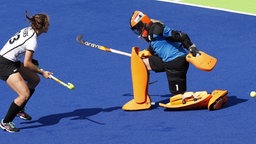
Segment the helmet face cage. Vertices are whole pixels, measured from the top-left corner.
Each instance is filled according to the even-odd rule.
[[[144,28],[145,28],[146,24],[150,23],[151,21],[148,17],[148,16],[143,13],[139,11],[135,11],[132,16],[131,18],[130,25],[132,31],[137,35],[141,35]]]
[[[135,25],[136,26],[131,27],[131,30],[137,35],[141,35],[142,33],[143,27],[144,29],[144,25],[141,21],[139,22]]]

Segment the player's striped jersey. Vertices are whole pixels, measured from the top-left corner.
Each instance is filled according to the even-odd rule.
[[[10,60],[15,62],[20,60],[21,56],[24,56],[26,51],[26,50],[35,51],[37,46],[37,36],[35,32],[32,28],[33,27],[26,27],[18,32],[7,41],[7,42],[1,50],[0,53],[0,55]]]

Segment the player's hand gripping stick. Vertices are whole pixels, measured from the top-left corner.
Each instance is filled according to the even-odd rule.
[[[68,82],[67,84],[62,81],[59,79],[55,77],[51,74],[50,77],[52,79],[64,86],[71,90],[73,90],[75,87],[73,84]],[[44,70],[40,68],[37,60],[33,60],[33,62],[36,66],[38,68],[41,70]]]

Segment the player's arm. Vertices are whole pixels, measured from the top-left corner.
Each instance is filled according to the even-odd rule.
[[[185,33],[181,31],[173,30],[171,30],[170,34],[172,34],[168,37],[167,38],[168,40],[176,42],[181,42],[184,48],[188,49],[189,47],[193,45],[193,44],[188,35]]]
[[[170,27],[166,26],[162,23],[158,22],[159,23],[154,23],[151,27],[149,31],[149,34],[150,38],[152,41],[157,39],[163,37],[167,40],[174,42],[181,42],[184,48],[188,49],[189,51],[189,47],[193,46],[193,45],[195,46],[191,41],[189,37],[186,33],[180,31],[174,30],[173,31]]]
[[[50,78],[50,76],[51,72],[45,71],[41,69],[38,68],[33,62],[33,58],[34,52],[30,50],[26,50],[24,60],[23,64],[24,62],[24,67],[29,68],[27,69],[31,69],[30,70],[42,75],[42,76],[46,78]],[[37,60],[36,62],[38,63]]]
[[[190,54],[191,52],[193,56],[197,56],[195,55],[199,52],[198,51],[195,44],[193,43],[192,42],[187,34],[183,32],[175,30],[172,30],[171,33],[172,34],[168,37],[167,38],[168,40],[176,42],[181,42],[184,48],[185,48],[190,51]]]

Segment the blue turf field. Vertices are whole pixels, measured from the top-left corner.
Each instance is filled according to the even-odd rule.
[[[256,36],[256,21],[255,17],[212,10],[159,2],[152,0],[79,0],[51,1],[36,0],[21,1],[10,0],[0,4],[1,29],[0,34],[0,45],[3,46],[7,39],[19,30],[28,25],[25,21],[25,10],[29,11],[31,15],[41,11],[49,14],[51,18],[51,25],[48,33],[40,36],[38,49],[36,56],[42,68],[52,71],[55,76],[66,82],[72,82],[76,87],[75,91],[71,91],[51,80],[47,80],[43,78],[33,97],[27,105],[27,111],[34,117],[30,123],[16,118],[14,122],[17,127],[21,128],[21,132],[12,134],[0,130],[0,144],[15,144],[19,143],[26,144],[112,144],[143,144],[168,143],[183,144],[196,143],[219,144],[223,143],[242,144],[255,142],[256,100],[249,97],[249,92],[256,89],[255,58],[255,48],[254,40]],[[101,51],[80,45],[75,41],[76,35],[81,34],[89,41],[123,51],[130,52],[132,46],[138,46],[145,49],[148,45],[137,38],[129,29],[129,18],[133,11],[138,9],[143,11],[153,18],[159,19],[175,29],[187,32],[200,49],[218,58],[218,63],[214,70],[208,73],[200,71],[191,65],[188,74],[188,91],[195,91],[205,90],[210,92],[216,89],[227,89],[229,93],[229,101],[225,108],[217,111],[200,110],[182,111],[168,111],[160,107],[154,107],[149,111],[126,112],[121,109],[122,105],[132,99],[132,89],[129,58],[127,57]],[[151,81],[159,81],[149,86],[149,93],[154,102],[166,101],[170,98],[165,73],[156,74],[151,72]],[[16,94],[2,81],[0,85],[0,117],[3,117]]]

